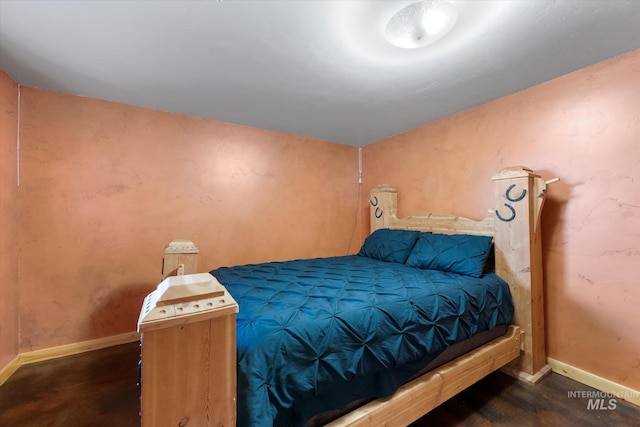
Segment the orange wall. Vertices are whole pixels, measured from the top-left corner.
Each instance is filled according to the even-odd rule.
[[[21,102],[20,270],[21,352],[134,331],[143,298],[161,279],[160,270],[164,247],[173,238],[189,238],[201,249],[199,271],[231,264],[348,253],[357,205],[357,148],[224,123],[139,108],[31,88],[22,88]]]
[[[551,186],[543,217],[543,245],[546,289],[545,300],[548,356],[636,390],[640,388],[640,318],[637,314],[640,296],[640,134],[640,50],[584,69],[515,94],[364,147],[364,189],[379,183],[387,183],[399,188],[399,216],[428,212],[449,212],[480,219],[491,205],[491,176],[504,166],[525,165],[537,171],[547,180],[558,175],[562,181]],[[366,216],[367,198],[364,194],[360,204]]]
[[[18,355],[18,336],[19,332],[18,315],[18,209],[17,164],[18,105],[18,84],[0,69],[0,370]]]
[[[220,265],[354,252],[366,233],[368,209],[366,190],[360,201],[362,221],[351,243],[356,203],[357,152],[355,148],[267,131],[21,87],[20,304],[15,291],[16,265],[16,202],[15,159],[17,84],[0,73],[2,205],[2,259],[0,367],[13,357],[18,331],[15,307],[19,307],[22,352],[132,331],[144,296],[158,283],[163,247],[173,238],[192,238],[201,250],[201,272]],[[640,296],[640,210],[640,146],[640,54],[640,50],[365,147],[363,190],[384,182],[400,188],[400,215],[431,211],[451,212],[475,218],[483,217],[491,201],[490,177],[503,166],[522,164],[537,170],[546,179],[559,175],[562,181],[551,186],[543,221],[548,356],[635,389],[640,389],[640,319],[635,313]]]

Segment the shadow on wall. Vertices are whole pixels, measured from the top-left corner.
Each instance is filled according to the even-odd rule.
[[[549,338],[549,332],[551,325],[549,317],[550,295],[555,293],[549,289],[560,282],[553,279],[555,278],[564,277],[566,268],[564,264],[565,258],[560,255],[566,237],[563,232],[565,221],[566,208],[571,196],[572,184],[565,181],[563,177],[555,175],[553,171],[542,170],[535,172],[545,179],[551,179],[556,176],[561,180],[547,186],[547,197],[543,208],[541,221],[542,231],[542,249],[543,279],[545,314],[545,336]],[[549,350],[548,338],[545,343],[547,350],[547,355]]]
[[[92,297],[91,301],[94,307],[88,326],[88,335],[91,337],[106,337],[131,332],[137,330],[137,322],[142,306],[145,297],[156,288],[157,283],[150,283],[120,285],[116,288],[101,288],[96,291]]]

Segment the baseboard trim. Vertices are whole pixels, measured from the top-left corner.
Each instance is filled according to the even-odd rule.
[[[9,363],[9,364],[4,367],[0,370],[0,386],[6,382],[18,369],[21,366],[20,361],[20,355],[16,355]]]
[[[22,353],[20,355],[20,365],[24,365],[48,360],[82,353],[103,348],[119,345],[136,341],[140,339],[140,335],[136,332],[130,332],[128,333],[80,342],[38,350]]]
[[[140,340],[140,334],[136,331],[92,340],[91,340],[59,346],[27,352],[19,354],[6,366],[0,370],[0,387],[22,366],[29,364],[48,360],[82,353],[90,351],[138,341]]]
[[[640,406],[640,391],[635,390],[575,367],[548,357],[547,362],[551,367],[552,371],[586,385],[607,393],[610,393],[620,400],[624,400],[635,405]]]

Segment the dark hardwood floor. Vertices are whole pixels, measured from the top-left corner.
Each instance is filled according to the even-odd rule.
[[[0,389],[0,426],[69,427],[123,427],[139,425],[139,392],[136,384],[139,347],[136,342],[73,356],[22,366]],[[589,387],[553,373],[533,388],[500,372],[496,372],[447,402],[412,425],[413,427],[442,426],[614,426],[640,426],[640,408],[618,399],[612,402],[606,397],[601,409],[594,409],[594,402],[589,408],[589,399],[570,396],[570,392],[595,390]]]

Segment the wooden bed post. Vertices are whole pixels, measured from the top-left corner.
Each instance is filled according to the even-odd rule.
[[[162,281],[155,290],[145,298],[138,322],[138,330],[141,334],[140,388],[141,394],[141,426],[146,427],[177,426],[236,426],[236,323],[237,303],[221,284],[207,272],[169,277]]]
[[[390,227],[390,221],[397,219],[397,190],[387,185],[379,185],[370,191],[370,222],[371,232],[376,231],[374,230]]]
[[[503,369],[509,374],[534,384],[552,370],[546,362],[544,320],[540,216],[546,193],[546,184],[540,177],[525,167],[518,166],[504,169],[492,178],[494,190],[495,212],[495,232],[494,237],[497,274],[510,284],[515,310],[514,323],[522,328],[524,335],[522,343],[524,351],[519,358]]]
[[[199,251],[192,241],[179,239],[171,241],[165,249],[163,261],[162,274],[164,279],[170,276],[193,274],[197,273],[197,268]]]

